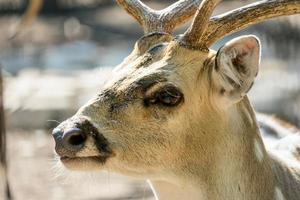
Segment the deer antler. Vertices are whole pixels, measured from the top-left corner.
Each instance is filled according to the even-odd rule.
[[[247,27],[251,25],[256,24],[271,18],[282,16],[295,14],[300,13],[300,0],[270,0],[266,1],[262,1],[248,5],[244,7],[240,8],[212,18],[209,23],[208,28],[205,33],[202,39],[206,40],[206,45],[209,46],[218,40],[230,34],[238,31]]]
[[[214,8],[221,0],[203,0],[194,18],[193,22],[187,31],[186,31],[181,39],[181,42],[186,45],[194,47],[206,48],[218,40],[225,36],[238,31],[252,25],[266,20],[272,18],[286,15],[290,15],[300,13],[300,0],[266,0],[254,3],[220,15],[210,18]]]
[[[28,7],[26,10],[25,14],[22,18],[20,22],[17,26],[13,34],[10,38],[11,39],[15,38],[26,26],[30,25],[35,18],[36,18],[39,13],[40,9],[41,9],[43,4],[43,0],[30,0],[29,3]]]
[[[210,16],[212,15],[214,9],[221,0],[203,0],[196,13],[195,16],[191,25],[184,34],[182,40],[183,43],[188,44],[192,44],[192,46],[201,46],[201,39],[203,34],[204,34],[209,23]]]
[[[170,33],[178,26],[186,22],[189,18],[193,16],[198,7],[200,3],[200,0],[181,0],[177,2],[162,10],[154,10],[150,8],[138,0],[117,0],[118,4],[122,7],[131,15],[136,19],[143,28],[145,33],[155,32],[165,32]]]

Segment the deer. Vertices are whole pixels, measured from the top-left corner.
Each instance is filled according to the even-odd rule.
[[[55,141],[55,150],[61,163],[69,170],[90,171],[107,170],[136,178],[148,180],[156,199],[165,200],[187,199],[192,200],[226,200],[230,199],[249,200],[300,200],[300,179],[299,144],[298,133],[290,134],[279,140],[276,147],[270,148],[264,143],[261,132],[271,130],[278,132],[289,129],[268,115],[256,114],[247,96],[258,73],[261,54],[260,40],[254,35],[241,36],[229,41],[216,51],[210,48],[214,43],[228,35],[260,22],[276,17],[300,13],[300,0],[269,0],[256,2],[222,14],[211,17],[220,0],[180,0],[162,10],[154,10],[138,0],[117,0],[118,4],[137,20],[144,30],[144,35],[137,41],[131,54],[115,67],[112,75],[97,95],[90,100],[71,117],[54,128],[52,134]],[[173,35],[174,28],[188,21],[193,16],[191,24],[183,34]],[[264,124],[260,128],[259,123]]]

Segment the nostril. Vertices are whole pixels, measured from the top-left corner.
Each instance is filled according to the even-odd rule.
[[[73,145],[79,145],[83,143],[84,143],[84,142],[86,138],[84,135],[80,134],[76,135],[74,135],[70,136],[69,141],[70,144]]]
[[[63,138],[63,143],[71,148],[75,149],[73,150],[77,149],[77,150],[81,148],[85,142],[87,137],[86,136],[81,130],[77,128],[73,128],[73,129],[68,130],[64,133]]]

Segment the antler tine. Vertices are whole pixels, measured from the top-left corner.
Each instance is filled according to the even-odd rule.
[[[196,13],[193,21],[191,25],[184,34],[182,40],[182,42],[188,45],[193,46],[201,46],[201,39],[206,30],[208,26],[210,17],[212,14],[214,9],[221,0],[203,0]]]
[[[247,27],[251,25],[256,24],[271,18],[287,15],[290,15],[300,13],[300,0],[265,0],[248,5],[215,17],[211,18],[208,28],[203,38],[206,42],[206,45],[209,46],[218,40],[230,34],[238,31]]]
[[[181,0],[160,11],[158,11],[159,15],[159,19],[161,19],[161,23],[165,23],[164,28],[166,32],[171,32],[177,27],[184,23],[192,17],[193,17],[196,11],[199,6],[201,1],[199,0]]]
[[[186,22],[189,18],[193,16],[197,9],[200,3],[200,0],[180,0],[166,8],[162,10],[157,11],[150,8],[138,0],[117,0],[118,4],[122,7],[131,15],[136,19],[143,28],[145,33],[155,32],[165,32],[170,33],[178,26]]]
[[[126,10],[129,14],[133,16],[144,29],[146,28],[147,20],[151,20],[149,19],[153,18],[154,12],[153,10],[138,0],[117,0],[117,3]]]

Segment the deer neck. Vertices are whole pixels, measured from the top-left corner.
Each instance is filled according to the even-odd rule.
[[[183,152],[189,156],[185,159],[186,163],[182,164],[182,169],[177,172],[182,179],[175,184],[170,181],[163,182],[153,181],[153,185],[160,200],[171,199],[185,199],[194,200],[199,199],[203,200],[208,199],[242,199],[247,200],[260,199],[269,200],[274,199],[274,180],[269,158],[263,144],[256,121],[254,112],[247,98],[246,98],[226,113],[226,118],[222,117],[227,120],[215,122],[215,126],[211,127],[213,132],[208,132],[211,136],[209,145],[203,143],[203,138],[196,136],[204,133],[193,133],[194,142],[189,145],[190,152]],[[202,144],[207,150],[203,149]]]

